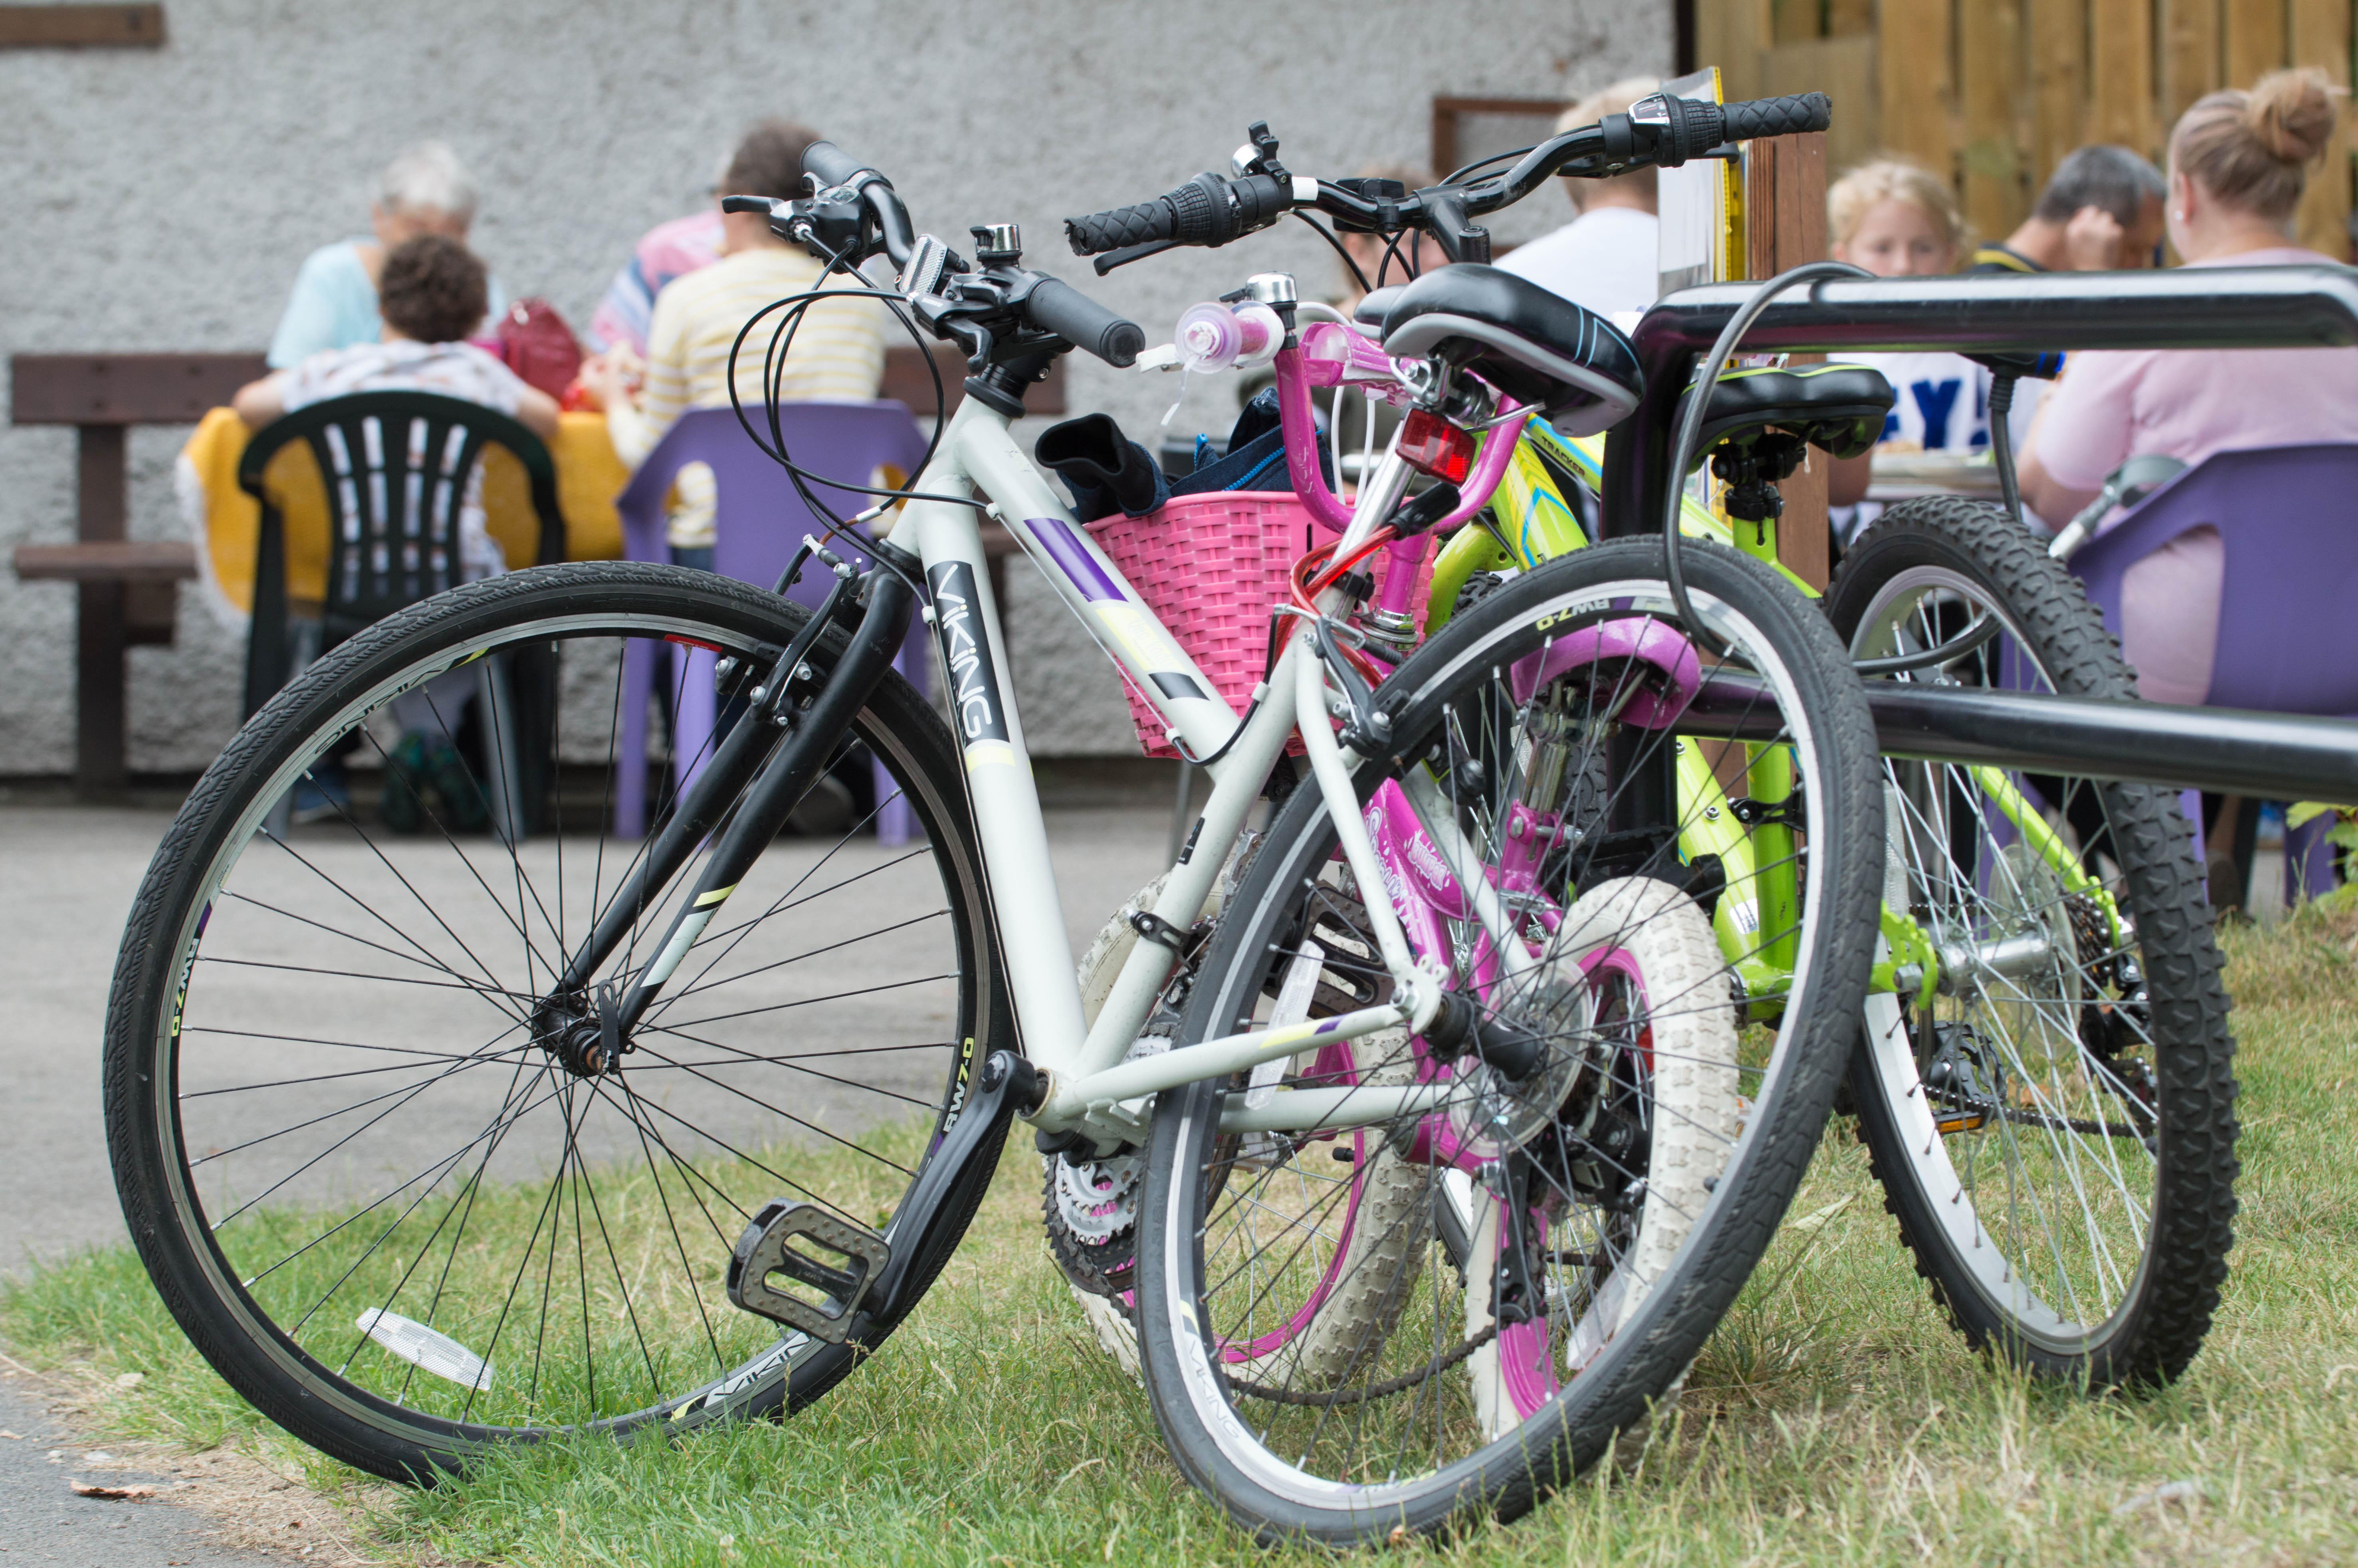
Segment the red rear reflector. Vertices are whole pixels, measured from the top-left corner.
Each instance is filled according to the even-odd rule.
[[[1402,425],[1399,449],[1401,459],[1421,473],[1454,483],[1462,481],[1468,476],[1476,446],[1475,436],[1426,409],[1412,409]]]

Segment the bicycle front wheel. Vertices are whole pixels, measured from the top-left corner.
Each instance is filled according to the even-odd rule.
[[[1885,906],[1918,944],[1892,959],[1925,982],[1870,996],[1852,1082],[1862,1133],[1905,1243],[1936,1298],[1965,1336],[2040,1372],[2102,1388],[2176,1378],[2201,1345],[2227,1269],[2237,1171],[2233,1048],[2202,878],[2172,793],[2151,786],[1892,759],[1883,763],[1888,838]],[[2000,512],[1963,501],[1932,498],[1895,506],[1853,546],[1828,590],[1827,611],[1859,658],[1958,651],[1942,662],[1884,677],[2132,700],[2136,687],[2100,617],[2066,570]]]
[[[556,976],[623,892],[648,843],[612,832],[615,782],[643,766],[661,827],[672,787],[733,720],[716,660],[775,661],[806,614],[771,594],[706,573],[614,563],[531,570],[447,593],[369,629],[312,666],[245,727],[193,792],[148,870],[120,955],[108,1020],[104,1088],[111,1154],[132,1238],[178,1324],[225,1379],[290,1433],[345,1462],[420,1484],[490,1443],[569,1430],[669,1432],[799,1407],[842,1379],[860,1355],[732,1307],[721,1283],[741,1231],[781,1196],[889,1238],[899,1206],[956,1116],[968,1070],[1013,1038],[950,734],[923,697],[889,674],[856,720],[835,769],[832,804],[814,795],[687,949],[619,1062],[587,1058],[550,1020]],[[650,966],[702,862],[703,849],[665,886],[648,889],[631,933],[595,977],[619,992]],[[953,1240],[979,1197],[990,1159],[947,1206]],[[830,635],[812,654],[823,670],[845,649]]]
[[[1517,578],[1457,617],[1387,683],[1395,754],[1359,766],[1355,782],[1368,817],[1396,828],[1398,888],[1360,889],[1336,857],[1336,827],[1317,788],[1296,788],[1225,908],[1178,1034],[1183,1042],[1367,1006],[1390,993],[1366,907],[1375,898],[1434,913],[1410,920],[1412,946],[1544,1049],[1522,1077],[1383,1033],[1304,1054],[1281,1068],[1168,1090],[1156,1104],[1141,1222],[1139,1335],[1149,1392],[1169,1447],[1186,1474],[1263,1539],[1351,1543],[1438,1529],[1471,1510],[1512,1517],[1597,1457],[1671,1390],[1767,1245],[1805,1168],[1845,1059],[1867,976],[1880,859],[1880,800],[1864,700],[1821,616],[1758,564],[1725,549],[1689,545],[1687,576],[1704,636],[1690,643],[1670,604],[1659,540],[1587,548]],[[1423,824],[1454,826],[1510,908],[1534,964],[1509,980],[1432,842],[1407,833],[1409,789]],[[1786,781],[1748,834],[1710,784],[1713,765]],[[1349,1123],[1350,1095],[1405,1083],[1429,1087],[1431,1107],[1370,1126]],[[1341,1094],[1331,1129],[1252,1130],[1298,1094]],[[1716,694],[1717,741],[1690,701],[1704,687]],[[1726,824],[1714,863],[1697,849]]]

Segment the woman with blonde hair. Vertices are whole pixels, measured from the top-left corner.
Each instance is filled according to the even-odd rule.
[[[2046,518],[2069,518],[2091,501],[2109,472],[2131,457],[2159,453],[2190,465],[2221,450],[2306,443],[2358,441],[2358,348],[2083,351],[2071,355],[2062,378],[2045,399],[2022,466],[2023,496]],[[2331,258],[2292,243],[2290,230],[2310,168],[2325,153],[2342,108],[2323,72],[2312,69],[2272,72],[2249,91],[2213,92],[2190,107],[2173,130],[2169,147],[2168,236],[2189,267],[2331,264]],[[2128,569],[2124,584],[2123,644],[2145,697],[2167,702],[2199,703],[2207,692],[2216,643],[2223,551],[2215,531],[2193,530]]]

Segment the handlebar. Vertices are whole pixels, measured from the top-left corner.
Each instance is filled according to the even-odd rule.
[[[1465,221],[1518,201],[1551,174],[1600,178],[1647,167],[1675,168],[1733,141],[1824,130],[1831,123],[1831,101],[1821,92],[1715,105],[1659,93],[1639,102],[1628,114],[1607,116],[1596,125],[1578,128],[1533,147],[1503,176],[1430,188],[1391,201],[1362,194],[1355,182],[1315,181],[1253,173],[1232,179],[1207,172],[1155,200],[1065,220],[1066,235],[1075,254],[1084,255],[1175,244],[1217,246],[1278,220],[1289,205],[1312,205],[1351,224],[1427,228],[1455,260]]]
[[[1109,310],[1073,287],[1053,277],[1041,276],[1022,300],[1023,314],[1033,327],[1055,335],[1119,368],[1130,366],[1145,346],[1145,333],[1139,325]]]
[[[873,174],[880,179],[884,177],[855,159],[830,142],[820,140],[810,144],[804,152],[802,162],[805,171],[817,178],[822,187],[832,188],[851,185],[862,172]]]
[[[1215,248],[1277,220],[1289,206],[1289,187],[1265,173],[1230,179],[1207,171],[1152,200],[1066,220],[1066,234],[1076,254],[1088,255],[1161,241]]]
[[[1828,130],[1832,118],[1830,99],[1823,92],[1815,92],[1736,103],[1725,106],[1724,140],[1736,141]]]

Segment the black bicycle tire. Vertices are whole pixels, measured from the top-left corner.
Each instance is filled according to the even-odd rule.
[[[1780,652],[1815,730],[1813,782],[1833,824],[1877,824],[1876,853],[1824,851],[1809,946],[1816,994],[1796,1002],[1810,1048],[1787,1054],[1749,1119],[1754,1130],[1696,1227],[1678,1267],[1590,1368],[1516,1433],[1429,1476],[1415,1496],[1366,1511],[1314,1510],[1245,1476],[1208,1434],[1188,1399],[1190,1377],[1163,1302],[1194,1302],[1193,1280],[1171,1277],[1164,1259],[1170,1228],[1180,1225],[1174,1172],[1195,1167],[1178,1143],[1183,1122],[1203,1127],[1219,1087],[1206,1081],[1165,1093],[1156,1108],[1141,1236],[1141,1361],[1151,1402],[1173,1458],[1235,1521],[1267,1543],[1303,1541],[1350,1546],[1441,1531],[1480,1513],[1511,1520],[1611,1452],[1617,1434],[1645,1420],[1684,1372],[1764,1253],[1809,1162],[1841,1075],[1867,974],[1879,889],[1881,795],[1865,700],[1822,616],[1754,560],[1708,544],[1690,546],[1684,560],[1691,592],[1720,598],[1755,623]],[[1664,578],[1660,540],[1638,538],[1587,548],[1520,575],[1447,626],[1398,670],[1383,689],[1407,698],[1395,719],[1396,734],[1414,737],[1433,721],[1442,671],[1487,666],[1483,646],[1591,597],[1583,585]],[[1320,858],[1324,804],[1316,790],[1301,789],[1277,816],[1244,883],[1231,895],[1180,1032],[1183,1042],[1214,1034],[1260,979],[1251,960],[1268,948],[1271,903]],[[1174,1249],[1183,1267],[1203,1268],[1199,1240]],[[1371,765],[1359,774],[1363,793],[1387,770]]]
[[[266,1416],[313,1448],[393,1481],[427,1486],[461,1468],[490,1442],[547,1433],[469,1426],[408,1411],[344,1384],[343,1398],[328,1399],[287,1362],[318,1364],[287,1339],[266,1346],[217,1292],[218,1275],[171,1217],[176,1200],[174,1174],[157,1116],[172,1114],[170,1090],[157,1087],[159,1025],[185,973],[173,935],[245,800],[315,725],[379,673],[547,615],[663,614],[782,646],[808,621],[805,608],[736,580],[676,568],[611,562],[535,568],[453,589],[370,627],[308,669],[257,713],[206,771],[159,846],[136,896],[118,957],[107,1014],[103,1087],[111,1162],[132,1241],[173,1318],[218,1373]],[[936,1113],[937,1129],[953,1114],[960,1082],[997,1043],[1013,1039],[1012,1019],[955,743],[943,719],[903,678],[889,671],[857,720],[862,736],[897,748],[909,801],[924,821],[939,862],[971,905],[974,1049],[963,1054]],[[932,1272],[913,1281],[899,1317],[872,1325],[861,1346],[826,1346],[795,1364],[789,1376],[757,1379],[691,1410],[645,1411],[593,1428],[620,1436],[657,1421],[676,1433],[723,1421],[791,1415],[832,1390],[906,1317],[977,1211],[996,1162],[990,1150],[972,1165],[978,1175],[952,1195]],[[824,669],[845,654],[847,639],[831,628],[812,649],[811,663]]]
[[[2098,1389],[2172,1381],[2198,1353],[2217,1306],[2234,1237],[2237,1119],[2228,1006],[2201,875],[2190,851],[2190,832],[2170,792],[2155,785],[2111,785],[2101,791],[2129,891],[2155,1009],[2161,1130],[2154,1219],[2131,1299],[2106,1319],[2114,1326],[2080,1355],[2058,1354],[2029,1340],[1985,1292],[1974,1288],[1909,1161],[1898,1157],[1898,1130],[1860,1042],[1849,1084],[1872,1166],[1904,1244],[1939,1306],[1973,1346],[1993,1347],[2041,1373]],[[2136,681],[2101,616],[2066,567],[1996,509],[1957,497],[1923,497],[1895,505],[1851,545],[1823,600],[1830,621],[1846,643],[1881,583],[1912,567],[1943,568],[1972,579],[2000,605],[2059,693],[2135,700]]]

